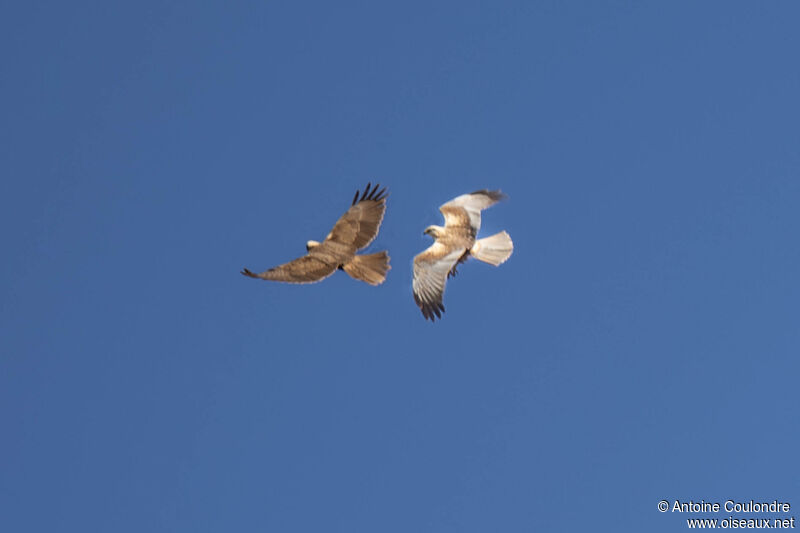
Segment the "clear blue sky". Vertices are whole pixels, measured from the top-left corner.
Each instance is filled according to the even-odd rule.
[[[800,68],[800,8],[795,2],[179,2],[97,2],[12,2],[0,18],[2,127],[0,131],[0,427],[0,521],[5,532],[155,532],[261,531],[292,532],[683,531],[683,517],[657,512],[658,500],[779,499],[800,509],[800,326]],[[426,323],[411,296],[411,258],[431,242],[422,229],[441,222],[437,207],[454,196],[479,188],[501,188],[511,198],[485,212],[483,235],[505,228],[515,241],[515,254],[499,269],[473,261],[447,286],[445,319]],[[246,279],[240,268],[264,269],[303,254],[306,239],[322,239],[358,189],[370,180],[389,185],[390,195],[382,231],[370,250],[389,249],[393,268],[385,284],[375,289],[339,273],[319,285],[291,286]]]

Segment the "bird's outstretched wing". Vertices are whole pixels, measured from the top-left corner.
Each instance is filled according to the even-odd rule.
[[[379,190],[379,183],[373,189],[369,182],[362,194],[357,190],[351,206],[336,223],[330,233],[322,244],[323,246],[329,241],[345,245],[349,245],[354,248],[354,252],[365,247],[373,241],[377,235],[386,210],[386,188]]]
[[[484,189],[467,194],[461,195],[440,206],[440,211],[443,215],[445,219],[445,228],[467,227],[471,228],[473,235],[477,235],[479,229],[481,224],[481,211],[508,197],[499,190],[493,191]]]
[[[337,268],[337,265],[327,262],[323,259],[314,255],[312,249],[312,253],[276,267],[272,268],[260,273],[254,273],[245,268],[241,273],[246,276],[267,280],[279,281],[291,283],[312,283],[323,280],[333,274]]]
[[[260,279],[296,283],[311,283],[319,281],[333,274],[339,266],[351,260],[357,250],[367,246],[377,235],[385,210],[386,189],[378,190],[378,184],[373,189],[369,182],[363,194],[357,191],[352,205],[344,215],[338,220],[333,229],[323,242],[312,248],[307,255],[260,273],[254,273],[245,268],[241,273],[246,276]]]
[[[448,275],[465,252],[465,248],[458,248],[450,249],[438,241],[414,258],[414,266],[413,291],[415,301],[420,308],[424,317],[432,321],[436,318],[440,318],[445,309],[442,301]]]

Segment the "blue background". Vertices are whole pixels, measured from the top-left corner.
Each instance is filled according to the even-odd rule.
[[[658,500],[785,500],[800,509],[799,413],[800,131],[799,6],[793,2],[209,2],[97,2],[19,2],[4,8],[0,23],[2,126],[0,130],[0,275],[0,517],[4,531],[386,531],[680,531],[687,516],[657,512]],[[425,322],[411,297],[411,258],[430,244],[422,229],[441,222],[437,207],[454,196],[480,188],[501,188],[511,198],[484,213],[483,236],[505,228],[515,241],[515,254],[498,269],[472,260],[448,286],[444,320]],[[393,270],[377,289],[338,273],[320,285],[292,286],[246,279],[239,269],[261,270],[303,254],[306,239],[321,239],[367,180],[390,186],[383,229],[369,251],[390,250]]]

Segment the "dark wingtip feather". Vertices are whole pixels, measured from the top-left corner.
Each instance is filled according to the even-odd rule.
[[[499,201],[504,200],[508,198],[508,196],[500,190],[489,191],[488,189],[482,189],[469,193],[474,195],[479,194],[487,196],[494,201]]]
[[[445,309],[442,302],[432,302],[423,300],[418,294],[414,293],[413,295],[415,302],[419,307],[425,319],[435,322],[437,318],[441,319],[441,316]]]
[[[373,188],[371,182],[368,182],[366,187],[363,192],[357,190],[351,205],[354,205],[362,201],[368,200],[380,202],[386,198],[387,194],[385,194],[387,188],[385,187],[379,191],[380,184],[376,184]]]
[[[376,200],[376,192],[377,192],[379,187],[381,187],[379,183],[374,186],[374,187],[367,198],[369,200]]]
[[[366,187],[359,201],[364,201],[367,196],[369,193],[371,185],[371,182],[368,182]]]
[[[423,315],[425,319],[434,322],[438,319],[442,319],[442,313],[444,313],[444,305],[438,302],[430,303],[426,303],[420,302],[420,308]]]

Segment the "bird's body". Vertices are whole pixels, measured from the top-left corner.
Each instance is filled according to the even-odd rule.
[[[414,272],[413,289],[415,301],[420,308],[424,317],[433,321],[444,313],[443,297],[446,281],[449,277],[455,276],[457,266],[472,256],[479,260],[497,266],[506,261],[513,251],[513,243],[508,234],[504,231],[482,239],[476,239],[481,223],[481,211],[506,197],[499,191],[480,190],[469,194],[462,195],[441,206],[440,211],[445,219],[445,226],[429,226],[424,232],[435,239],[433,244],[414,258]]]
[[[336,223],[323,242],[307,241],[307,255],[260,273],[254,273],[245,268],[241,273],[246,276],[254,278],[292,283],[313,283],[326,278],[339,269],[343,270],[352,277],[372,285],[377,285],[383,282],[390,267],[388,263],[390,259],[386,251],[370,254],[357,255],[356,252],[368,246],[377,236],[386,208],[386,199],[385,188],[378,192],[379,184],[372,188],[369,182],[363,193],[357,191],[350,208]]]

